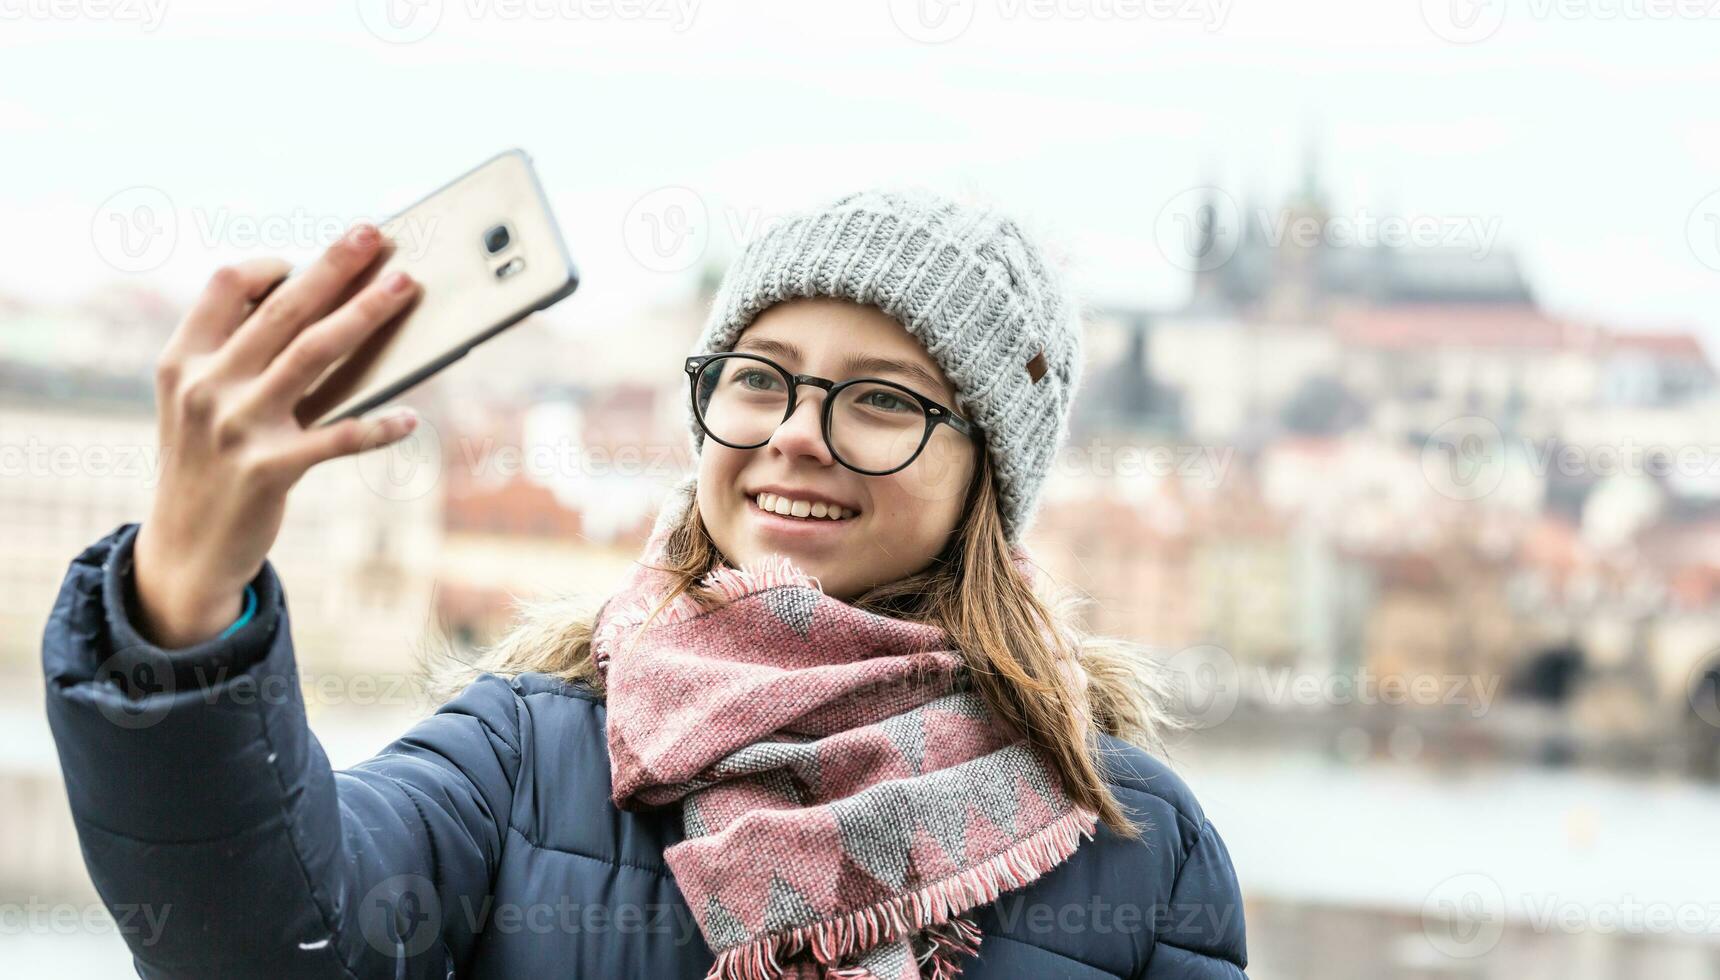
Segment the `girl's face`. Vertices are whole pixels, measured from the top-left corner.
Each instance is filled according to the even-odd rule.
[[[833,457],[820,432],[824,391],[800,385],[794,411],[764,447],[737,451],[706,437],[701,454],[697,498],[701,518],[728,563],[740,567],[765,554],[782,554],[818,580],[827,594],[846,601],[873,587],[923,570],[945,546],[959,521],[979,450],[973,440],[947,425],[936,425],[923,451],[905,469],[879,477],[853,472]],[[768,307],[739,337],[733,350],[765,356],[793,374],[809,374],[839,382],[855,377],[873,377],[896,382],[962,414],[954,389],[930,355],[899,322],[875,307],[831,298],[798,298]],[[783,516],[761,510],[759,496],[766,491],[791,501],[835,503],[854,514],[841,519]]]

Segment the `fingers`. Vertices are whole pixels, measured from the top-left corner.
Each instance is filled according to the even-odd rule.
[[[168,343],[167,352],[177,354],[207,353],[220,347],[244,319],[251,307],[290,272],[290,265],[282,259],[264,257],[253,259],[220,268],[212,276],[190,311]]]
[[[378,328],[389,322],[409,305],[418,292],[417,284],[403,272],[394,272],[371,284],[333,313],[298,334],[265,370],[258,391],[258,398],[265,405],[274,407],[295,405],[332,364],[355,349]]]
[[[338,302],[353,280],[373,263],[381,250],[382,238],[374,226],[362,223],[329,248],[310,266],[272,292],[233,335],[226,353],[230,366],[246,374],[260,373],[304,328],[321,317]]]
[[[415,429],[419,418],[412,409],[401,407],[374,418],[354,418],[306,430],[283,455],[280,462],[293,478],[319,463],[389,445],[404,439]]]

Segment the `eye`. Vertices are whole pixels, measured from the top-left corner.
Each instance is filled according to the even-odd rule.
[[[760,391],[772,390],[780,380],[773,372],[755,368],[743,368],[736,372],[733,380],[736,385],[749,390]]]
[[[888,389],[880,388],[875,388],[861,397],[861,404],[888,412],[917,410],[918,406],[900,395]]]

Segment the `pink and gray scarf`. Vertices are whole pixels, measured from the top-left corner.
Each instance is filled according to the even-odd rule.
[[[615,804],[622,807],[679,805],[686,837],[664,856],[717,960],[707,980],[764,980],[785,977],[909,980],[953,977],[981,940],[970,911],[1047,873],[1095,831],[1096,815],[1069,800],[1055,771],[1027,744],[1002,735],[944,633],[936,628],[866,612],[828,595],[789,560],[774,555],[744,568],[717,567],[705,580],[726,601],[706,607],[685,594],[646,621],[667,591],[667,574],[655,569],[669,523],[659,519],[645,552],[601,614],[592,649],[608,689],[608,738]]]

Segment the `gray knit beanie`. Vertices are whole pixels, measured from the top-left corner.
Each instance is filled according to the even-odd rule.
[[[748,243],[726,273],[693,354],[731,350],[744,329],[768,306],[796,297],[835,297],[875,306],[896,319],[923,344],[959,393],[955,408],[983,430],[999,490],[1001,515],[1007,538],[1016,544],[1031,524],[1041,486],[1067,433],[1067,415],[1081,372],[1080,328],[1077,308],[1061,276],[1013,220],[988,208],[965,205],[928,191],[873,191],[850,194],[824,209],[791,215]],[[703,449],[703,432],[687,407],[695,455]]]

